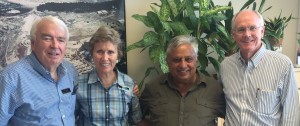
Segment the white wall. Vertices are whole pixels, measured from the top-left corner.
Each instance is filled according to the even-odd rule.
[[[126,14],[127,46],[138,41],[143,37],[144,33],[152,29],[147,28],[144,24],[130,17],[134,14],[138,14],[145,15],[150,9],[151,11],[150,4],[153,3],[159,3],[160,5],[160,0],[126,0],[125,7],[126,5]],[[131,77],[139,82],[144,75],[145,71],[148,67],[154,65],[150,61],[148,57],[148,51],[146,50],[140,54],[140,49],[136,49],[128,52],[128,73]],[[299,0],[287,0],[289,1],[281,0],[266,0],[265,7],[272,6],[272,9],[264,13],[263,14],[264,18],[277,16],[282,9],[282,16],[288,16],[292,13],[294,17],[298,16],[299,9],[298,4],[299,6]],[[289,57],[295,64],[296,54],[296,41],[297,23],[298,21],[294,19],[289,24],[285,31],[284,41],[283,48],[283,53]],[[247,0],[231,0],[236,13]],[[230,0],[214,0],[215,5],[227,5]],[[256,0],[258,3],[262,0]]]

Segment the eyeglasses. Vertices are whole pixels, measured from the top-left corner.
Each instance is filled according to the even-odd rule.
[[[244,34],[247,30],[248,28],[249,30],[249,31],[253,33],[254,32],[256,32],[258,28],[263,27],[261,26],[252,26],[248,27],[240,27],[235,29],[235,32],[238,34]]]

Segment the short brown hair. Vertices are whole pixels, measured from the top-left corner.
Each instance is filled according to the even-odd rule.
[[[94,46],[96,43],[105,42],[111,42],[112,44],[117,46],[118,54],[118,59],[122,59],[121,58],[123,55],[123,44],[120,38],[120,34],[115,30],[114,29],[107,26],[102,26],[94,33],[89,42],[89,50],[92,57],[93,53]]]

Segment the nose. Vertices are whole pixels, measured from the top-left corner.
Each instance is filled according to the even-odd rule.
[[[179,67],[181,68],[185,68],[187,65],[187,63],[183,57],[179,63]]]
[[[59,44],[59,41],[55,39],[53,39],[51,43],[51,47],[54,48],[58,48]]]
[[[105,51],[103,54],[102,52],[102,60],[107,60],[108,59],[108,55]]]
[[[247,29],[247,31],[246,29],[243,35],[245,36],[243,37],[250,37],[252,35],[252,31],[251,31]]]

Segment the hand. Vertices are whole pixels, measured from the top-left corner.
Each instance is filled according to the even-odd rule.
[[[148,119],[144,119],[142,120],[139,122],[138,122],[136,126],[153,126],[149,120]]]
[[[140,97],[139,89],[136,81],[134,81],[134,85],[133,92],[137,97]]]

